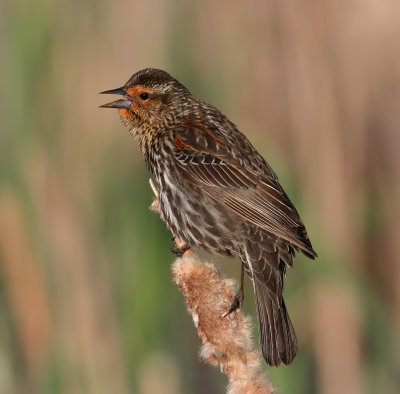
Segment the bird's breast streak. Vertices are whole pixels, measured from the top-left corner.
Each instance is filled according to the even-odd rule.
[[[190,184],[182,185],[172,178],[169,170],[167,167],[162,171],[158,172],[157,181],[159,185],[159,190],[160,208],[162,217],[174,234],[186,241],[189,245],[196,246],[211,253],[221,254],[225,255],[236,249],[235,241],[232,232],[233,228],[230,217],[226,212],[222,212],[215,201]]]

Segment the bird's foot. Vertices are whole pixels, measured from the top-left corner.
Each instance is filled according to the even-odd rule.
[[[176,257],[182,257],[185,252],[190,249],[190,246],[186,243],[179,247],[176,245],[174,245],[171,249],[172,252],[178,256]]]
[[[240,288],[238,292],[235,296],[228,311],[222,316],[224,318],[239,308],[242,308],[243,303],[244,299],[244,265],[242,260],[241,269],[241,277]]]
[[[235,296],[228,311],[222,316],[224,318],[239,308],[241,309],[243,304],[244,296],[243,288],[241,288],[237,294]]]

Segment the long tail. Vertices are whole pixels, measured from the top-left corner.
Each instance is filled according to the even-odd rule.
[[[282,296],[278,304],[277,300],[273,300],[269,291],[265,283],[261,283],[256,276],[252,278],[258,315],[260,342],[263,356],[268,364],[272,366],[278,366],[282,362],[287,365],[291,363],[296,355],[298,346],[295,332],[286,309]]]

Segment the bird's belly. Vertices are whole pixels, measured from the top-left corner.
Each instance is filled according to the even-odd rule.
[[[196,246],[210,253],[225,255],[237,254],[238,246],[238,227],[240,223],[235,215],[227,210],[207,195],[197,187],[191,184],[179,185],[168,181],[168,177],[158,181],[159,189],[159,197],[161,216],[173,233],[186,242],[191,246]]]

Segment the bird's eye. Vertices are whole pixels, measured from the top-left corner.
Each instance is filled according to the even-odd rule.
[[[147,100],[149,97],[149,93],[147,92],[144,92],[140,93],[140,98],[143,100]]]

